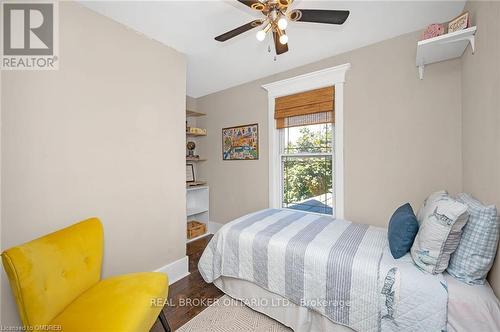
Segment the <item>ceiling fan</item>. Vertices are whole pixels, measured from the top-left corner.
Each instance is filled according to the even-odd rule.
[[[295,9],[287,12],[293,0],[236,0],[239,2],[253,9],[261,12],[266,17],[263,19],[258,19],[236,28],[219,36],[215,37],[216,41],[223,42],[259,26],[264,26],[264,29],[258,31],[256,35],[257,40],[262,41],[265,39],[268,32],[272,32],[277,56],[288,51],[288,37],[285,31],[289,21],[296,22],[307,22],[342,25],[349,16],[349,11],[345,10],[328,10],[306,9]]]

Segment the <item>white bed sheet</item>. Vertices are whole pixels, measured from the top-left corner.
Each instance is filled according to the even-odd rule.
[[[248,281],[227,277],[221,277],[213,281],[215,285],[231,297],[241,300],[249,307],[278,321],[298,332],[353,332],[350,328],[334,323],[324,316],[312,310],[298,306],[288,301],[281,296],[268,291]],[[494,294],[489,284],[472,286],[462,283],[445,273],[445,278],[448,283],[449,296],[448,309],[448,332],[500,332],[500,303]],[[283,303],[288,304],[283,307]]]
[[[500,331],[500,302],[487,282],[483,285],[468,285],[457,280],[451,276],[445,273],[445,279],[447,280],[449,293],[448,308],[448,332],[467,332],[471,331],[492,332],[496,332]]]

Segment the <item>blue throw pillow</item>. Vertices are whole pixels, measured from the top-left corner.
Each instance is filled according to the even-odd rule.
[[[418,231],[419,226],[416,217],[410,204],[406,203],[397,209],[392,216],[389,223],[388,234],[388,239],[391,253],[393,257],[397,259],[404,256],[411,248]]]

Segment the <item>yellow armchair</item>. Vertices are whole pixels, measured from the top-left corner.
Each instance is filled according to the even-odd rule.
[[[22,323],[29,330],[51,330],[67,332],[148,332],[158,317],[167,332],[170,328],[162,310],[168,291],[168,280],[166,274],[150,272],[122,275],[101,280],[101,269],[103,254],[103,231],[101,223],[98,219],[92,218],[24,244],[5,250],[2,254],[2,260],[17,306]]]

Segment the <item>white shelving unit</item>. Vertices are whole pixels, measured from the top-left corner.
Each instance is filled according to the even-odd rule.
[[[200,222],[205,223],[207,227],[207,232],[200,236],[190,239],[186,239],[186,243],[192,242],[210,234],[209,227],[209,189],[208,185],[198,185],[200,186],[187,187],[186,192],[186,210],[187,220],[186,222],[194,220]],[[197,122],[196,119],[199,117],[205,116],[205,114],[189,110],[186,110],[186,118],[189,126],[196,126]],[[202,135],[186,134],[186,138],[194,141],[198,145],[197,138],[203,139]],[[202,158],[193,160],[193,159],[186,157],[186,164],[193,164],[207,160]],[[197,168],[196,164],[194,167]]]
[[[423,79],[424,73],[424,67],[429,64],[456,58],[461,57],[468,45],[471,45],[472,52],[474,55],[475,47],[475,34],[478,27],[474,26],[469,28],[462,30],[446,34],[436,37],[420,41],[417,43],[416,64],[419,70],[419,75],[420,79]]]
[[[202,222],[208,222],[209,202],[209,186],[201,186],[197,187],[187,188],[187,212],[188,220],[190,216],[195,216],[200,217],[195,220]]]
[[[187,239],[187,242],[190,242],[207,235],[210,234],[208,230],[209,216],[209,186],[196,186],[198,187],[187,188],[187,195],[186,199],[187,205],[187,221],[191,221],[193,220],[207,224],[207,232],[201,236],[191,239]]]

